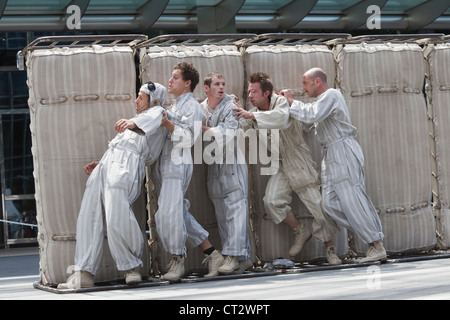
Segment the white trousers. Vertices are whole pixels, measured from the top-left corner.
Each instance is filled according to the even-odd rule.
[[[322,162],[321,179],[323,184],[322,189],[322,193],[324,208],[335,222],[354,232],[360,239],[366,243],[371,243],[384,238],[381,222],[376,209],[366,192],[365,187],[364,157],[361,148],[354,138],[350,137],[339,141],[324,149],[324,157]]]
[[[215,207],[215,213],[222,245],[222,249],[221,253],[224,255],[237,256],[239,260],[245,260],[250,258],[249,225],[249,218],[247,194],[247,176],[248,174],[246,164],[240,165],[217,165],[213,164],[208,169],[208,190],[209,196]],[[215,170],[214,166],[221,167],[221,169]]]
[[[291,209],[290,205],[292,201],[292,194],[295,192],[314,218],[312,226],[312,233],[315,238],[322,242],[331,241],[340,228],[336,224],[324,210],[322,204],[322,197],[317,184],[312,184],[293,189],[289,180],[280,165],[279,171],[275,174],[271,176],[267,184],[265,194],[263,200],[266,212],[270,215],[273,221],[278,224],[284,220]]]
[[[141,229],[130,206],[139,195],[144,176],[143,171],[145,167],[141,158],[135,153],[117,149],[109,149],[88,179],[77,222],[75,262],[75,271],[81,270],[90,272],[95,275],[100,265],[103,253],[104,239],[106,230],[109,249],[119,271],[127,270],[142,265],[141,259],[144,241]]]
[[[164,249],[172,255],[186,256],[186,243],[192,247],[196,247],[209,238],[209,234],[196,220],[189,211],[190,203],[184,196],[188,188],[192,176],[193,168],[193,164],[173,164],[169,153],[161,156],[157,163],[154,171],[153,180],[158,197],[158,209],[155,215],[155,222],[159,238]]]

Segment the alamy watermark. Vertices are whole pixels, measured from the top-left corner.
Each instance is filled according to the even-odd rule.
[[[79,6],[77,5],[71,5],[67,7],[66,13],[71,15],[67,17],[66,25],[69,30],[77,29],[81,29],[81,10]]]
[[[367,14],[371,14],[368,18],[366,22],[366,24],[367,28],[371,30],[374,29],[381,29],[381,10],[379,6],[375,5],[370,5],[369,7],[368,5],[366,12]]]
[[[248,163],[253,164],[270,165],[267,167],[261,167],[260,171],[261,175],[272,175],[278,172],[279,166],[279,129],[249,129],[245,131],[241,128],[237,129],[226,129],[224,134],[216,134],[213,139],[206,133],[202,133],[202,122],[197,120],[194,124],[194,137],[200,137],[194,142],[193,149],[193,163],[198,164],[205,163],[209,165],[214,163],[219,164],[246,164],[246,154],[248,157]],[[181,131],[174,131],[171,138],[174,143],[174,147],[171,154],[171,159],[174,164],[185,164],[191,162],[191,157],[185,155],[189,154],[192,143],[190,135],[186,135]],[[248,139],[248,149],[246,149],[246,139]],[[206,142],[204,147],[203,142]]]
[[[66,25],[69,30],[77,29],[81,29],[81,8],[77,5],[71,5],[67,7],[66,12],[67,14],[71,14],[67,17]],[[367,28],[371,30],[374,29],[381,29],[381,8],[377,5],[371,5],[367,7],[366,13],[371,14],[368,18],[366,22]]]
[[[380,289],[381,287],[381,272],[379,266],[369,266],[366,271],[368,275],[366,282],[366,287],[369,289]]]

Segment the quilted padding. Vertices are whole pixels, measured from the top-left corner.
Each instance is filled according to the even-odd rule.
[[[337,80],[348,105],[353,124],[358,128],[358,140],[362,147],[365,158],[366,188],[369,196],[378,210],[385,236],[384,244],[387,252],[404,252],[409,250],[428,249],[435,245],[435,223],[431,206],[431,150],[429,141],[426,102],[423,92],[425,73],[425,62],[421,46],[414,44],[362,44],[350,44],[336,48],[337,64]],[[359,243],[358,251],[365,252],[365,245]]]
[[[125,47],[106,48],[96,46],[89,48],[78,49],[58,48],[47,50],[42,49],[31,52],[27,58],[29,98],[36,193],[37,218],[39,225],[39,239],[41,258],[41,283],[46,284],[64,283],[67,276],[66,269],[73,264],[75,245],[76,223],[87,177],[82,168],[87,163],[100,159],[107,148],[108,142],[115,136],[114,123],[121,118],[130,118],[135,114],[134,101],[136,94],[135,85],[136,81],[134,59],[132,49]],[[110,280],[120,276],[108,251],[105,250],[104,258],[95,281]],[[145,228],[146,216],[143,202],[139,199],[136,204],[142,209],[134,210],[143,228]]]

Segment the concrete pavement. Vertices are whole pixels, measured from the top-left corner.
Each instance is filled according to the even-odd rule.
[[[262,301],[292,300],[385,300],[398,299],[403,300],[450,299],[450,258],[444,258],[405,262],[393,260],[387,263],[362,267],[301,273],[285,274],[255,278],[216,281],[193,283],[179,283],[155,287],[67,294],[57,294],[34,288],[33,283],[39,280],[39,261],[38,248],[0,250],[0,300],[105,300],[109,299],[120,300],[178,300],[183,301],[187,300],[200,302],[211,301],[243,300]]]

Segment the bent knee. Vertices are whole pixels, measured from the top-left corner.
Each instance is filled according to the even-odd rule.
[[[286,202],[271,198],[267,197],[268,198],[264,197],[263,199],[264,207],[266,212],[275,223],[277,224],[281,222],[286,218],[287,214],[291,209],[291,207]]]

